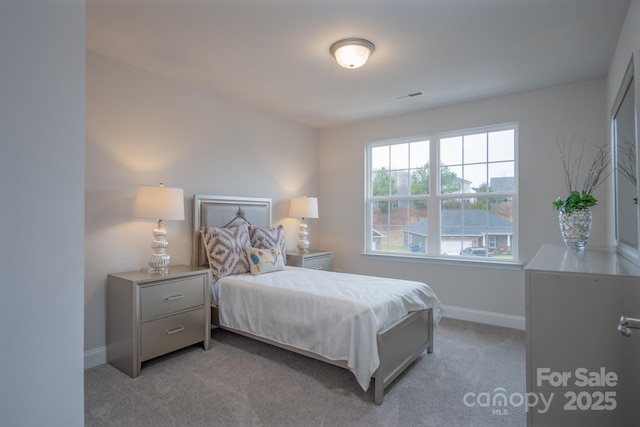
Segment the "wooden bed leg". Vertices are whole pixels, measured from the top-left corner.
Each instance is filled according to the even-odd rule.
[[[429,354],[433,353],[434,347],[434,328],[433,309],[429,309],[428,326],[428,339],[429,343],[427,349],[427,353]]]
[[[380,405],[382,404],[383,398],[384,382],[382,378],[380,378],[374,377],[374,400],[375,404]]]

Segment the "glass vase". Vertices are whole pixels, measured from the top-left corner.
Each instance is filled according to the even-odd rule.
[[[568,215],[562,208],[559,212],[559,224],[563,240],[568,248],[578,250],[583,250],[590,236],[592,221],[592,214],[590,209],[575,209]]]

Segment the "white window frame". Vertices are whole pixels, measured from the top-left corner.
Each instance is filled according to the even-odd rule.
[[[519,190],[518,179],[519,174],[518,153],[518,123],[505,123],[507,124],[494,125],[471,129],[374,142],[367,144],[365,148],[365,240],[364,251],[365,255],[400,257],[446,260],[484,262],[514,264],[518,263],[519,230],[518,211]],[[479,198],[476,192],[468,193],[440,194],[440,158],[439,154],[440,140],[445,138],[503,131],[512,129],[514,133],[514,191],[505,193],[497,192],[486,193],[482,197],[493,198],[503,195],[512,199],[513,232],[511,242],[512,259],[501,259],[468,257],[460,256],[455,257],[442,254],[440,248],[440,205],[443,200],[454,198]],[[415,252],[383,251],[374,247],[373,236],[373,204],[385,199],[378,197],[374,199],[372,195],[372,148],[381,146],[410,143],[429,140],[430,186],[429,195],[388,196],[387,200],[427,200],[428,206],[428,230],[437,230],[436,234],[430,234],[425,252]]]

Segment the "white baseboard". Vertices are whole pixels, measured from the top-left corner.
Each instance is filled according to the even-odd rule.
[[[85,351],[84,356],[84,369],[87,369],[104,364],[107,360],[106,355],[106,345],[92,350]]]
[[[444,306],[443,318],[444,317],[474,322],[515,329],[525,330],[525,320],[524,316],[518,316],[472,309],[450,306]]]
[[[525,318],[522,316],[517,316],[458,307],[450,306],[444,306],[443,317],[480,323],[523,330],[525,329]],[[84,368],[88,369],[106,363],[106,345],[95,349],[84,352]]]

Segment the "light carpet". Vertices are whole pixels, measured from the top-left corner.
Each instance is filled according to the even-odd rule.
[[[133,379],[107,364],[85,371],[85,423],[86,427],[109,426],[195,426],[517,426],[526,426],[525,407],[519,402],[525,391],[525,348],[523,331],[443,318],[436,330],[434,354],[424,354],[386,389],[382,405],[373,404],[373,382],[366,393],[360,388],[351,372],[219,329],[213,330],[211,351],[203,351],[202,346],[193,346],[144,363],[140,377]],[[501,394],[508,397],[507,405],[493,398]]]

